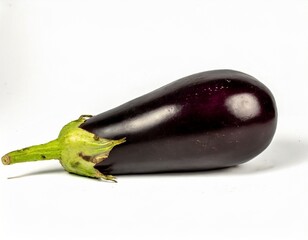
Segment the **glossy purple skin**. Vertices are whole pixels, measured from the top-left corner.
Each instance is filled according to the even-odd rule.
[[[273,96],[267,87],[254,78],[246,74],[231,70],[216,70],[196,74],[180,79],[156,90],[113,109],[93,117],[87,121],[80,127],[103,138],[114,139],[126,138],[126,142],[115,147],[110,153],[109,157],[95,166],[101,172],[107,174],[126,174],[172,172],[197,171],[234,166],[245,162],[253,158],[263,151],[270,143],[274,135],[277,122],[277,111]]]

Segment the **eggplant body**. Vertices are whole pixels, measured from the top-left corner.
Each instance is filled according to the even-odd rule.
[[[120,106],[91,118],[79,127],[103,138],[114,139],[126,138],[126,142],[117,146],[112,150],[107,158],[95,166],[101,173],[118,175],[125,174],[196,171],[229,167],[243,163],[253,158],[263,151],[270,143],[275,133],[277,122],[277,111],[273,95],[266,86],[251,76],[237,71],[229,70],[215,70],[195,74],[178,80],[145,95],[128,102]]]

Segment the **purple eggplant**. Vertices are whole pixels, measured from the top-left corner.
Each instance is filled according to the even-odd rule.
[[[64,168],[69,172],[87,176],[114,180],[113,175],[173,172],[201,171],[229,167],[244,163],[261,153],[270,143],[275,133],[277,122],[277,111],[274,97],[268,88],[258,80],[244,73],[231,70],[216,70],[196,74],[180,79],[149,93],[108,111],[95,116],[83,116],[65,126],[57,139],[46,144],[38,145],[9,153],[2,158],[3,164],[38,160],[59,159]]]

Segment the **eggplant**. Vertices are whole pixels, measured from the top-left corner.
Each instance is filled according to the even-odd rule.
[[[59,159],[64,168],[68,172],[90,177],[114,180],[114,175],[177,172],[183,172],[200,171],[230,167],[245,163],[258,155],[271,143],[277,126],[277,109],[273,95],[267,87],[255,78],[244,73],[232,70],[214,70],[199,73],[180,79],[149,93],[110,110],[95,116],[85,115],[63,127],[57,139],[47,143],[11,152],[2,157],[2,162],[7,165],[13,163],[40,160]]]

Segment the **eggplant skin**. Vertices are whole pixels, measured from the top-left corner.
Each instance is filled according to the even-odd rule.
[[[232,70],[214,70],[196,74],[180,79],[149,93],[87,120],[80,127],[103,138],[114,139],[126,138],[126,142],[114,148],[106,159],[94,166],[102,173],[118,175],[125,174],[174,172],[199,171],[228,167],[237,165],[246,162],[261,153],[270,143],[275,133],[277,122],[277,111],[274,97],[268,88],[255,78],[244,73]]]

